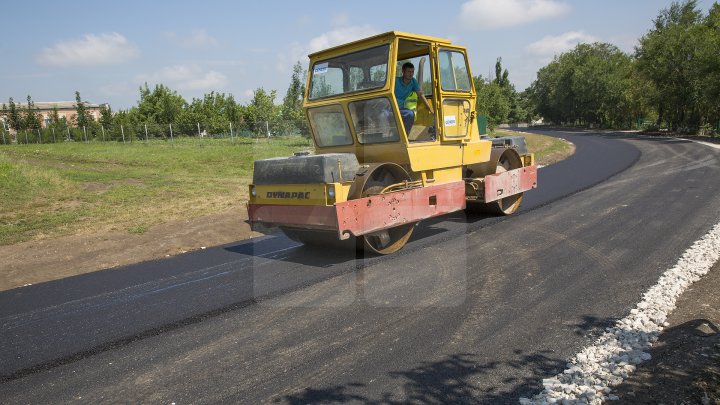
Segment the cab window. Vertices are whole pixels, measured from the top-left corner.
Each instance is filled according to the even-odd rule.
[[[399,134],[391,104],[388,98],[383,97],[374,99],[352,102],[349,105],[349,109],[353,123],[358,142],[363,144],[391,142],[399,140]]]
[[[389,56],[389,44],[376,47],[331,58],[316,62],[312,66],[308,98],[312,100],[364,90],[382,88],[386,82]]]
[[[308,115],[310,124],[314,137],[319,147],[348,145],[353,144],[353,139],[348,126],[342,107],[339,105],[326,106],[308,109]]]
[[[471,82],[469,73],[466,62],[465,55],[461,52],[450,50],[440,50],[439,55],[440,81],[443,90],[447,91],[466,92],[470,92],[471,88]]]
[[[432,97],[433,90],[431,68],[429,60],[429,55],[423,55],[411,58],[408,58],[398,61],[396,72],[396,77],[402,77],[402,65],[408,62],[412,63],[415,69],[415,78],[420,86],[424,96],[429,99]]]

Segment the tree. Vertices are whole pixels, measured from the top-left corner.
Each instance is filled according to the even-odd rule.
[[[701,123],[717,129],[720,125],[720,90],[720,54],[718,50],[720,46],[720,5],[716,1],[712,6],[699,29],[697,47],[699,77],[696,83]]]
[[[632,120],[629,110],[626,89],[630,87],[632,68],[632,62],[629,56],[623,53],[615,45],[604,43],[579,44],[572,50],[555,57],[552,62],[538,71],[536,80],[530,88],[530,99],[534,101],[536,111],[551,122],[586,125],[615,126],[628,126]]]
[[[52,125],[56,125],[60,124],[61,118],[60,120],[59,111],[56,105],[53,105],[53,107],[50,114],[50,124]]]
[[[519,116],[518,122],[524,122],[531,123],[536,120],[540,118],[539,114],[537,113],[535,104],[532,97],[532,87],[530,87],[518,94],[518,103],[519,107],[518,112],[523,114]]]
[[[75,94],[76,103],[75,104],[76,110],[76,114],[74,118],[75,124],[77,128],[87,127],[92,119],[86,107],[85,102],[82,101],[79,91],[76,91]]]
[[[41,128],[41,117],[39,114],[38,110],[35,106],[30,95],[27,95],[27,108],[23,117],[24,123],[24,128],[33,130]]]
[[[657,90],[656,96],[653,101],[658,112],[658,126],[664,120],[668,121],[672,129],[676,130],[681,127],[698,126],[700,119],[697,101],[701,98],[701,88],[703,70],[699,62],[702,58],[699,54],[707,32],[702,25],[702,15],[698,9],[696,0],[689,0],[682,3],[673,3],[669,8],[663,9],[653,23],[653,28],[641,38],[635,53],[639,75],[654,84]]]
[[[474,78],[474,82],[477,95],[476,108],[479,115],[484,115],[488,117],[488,123],[491,130],[503,123],[518,123],[526,120],[527,113],[514,86],[510,83],[508,70],[502,68],[502,58],[497,58],[495,66],[495,78],[486,80],[481,76]]]
[[[127,110],[122,110],[113,116],[113,129],[110,134],[111,139],[122,140],[123,136],[127,141],[132,141],[133,137],[137,137],[138,135],[137,129],[141,122],[137,107],[133,107]]]
[[[17,131],[21,129],[22,123],[21,117],[17,107],[12,97],[10,97],[8,105],[8,113],[7,115],[9,128]]]
[[[502,88],[495,80],[486,82],[482,76],[474,77],[474,82],[477,96],[476,105],[476,110],[479,115],[483,115],[488,117],[488,123],[491,130],[497,127],[499,124],[507,122],[508,116],[510,112],[510,102]]]
[[[503,73],[502,66],[502,58],[500,57],[496,59],[495,71],[496,75],[495,79],[495,83],[502,87],[510,84],[508,79],[509,73],[506,68]]]
[[[278,110],[274,103],[277,91],[273,90],[268,93],[262,87],[255,90],[253,98],[245,109],[246,121],[252,130],[256,133],[265,133],[266,129],[266,122],[270,125],[274,127],[279,117]]]
[[[654,106],[658,98],[657,89],[653,82],[652,82],[638,72],[637,63],[633,63],[632,68],[631,79],[628,86],[624,91],[624,95],[627,101],[628,109],[629,114],[634,122],[653,121],[657,121],[657,112]]]
[[[4,135],[8,126],[7,124],[9,111],[7,106],[4,102],[0,108],[0,131],[3,135],[3,143],[10,142],[12,141],[10,140],[5,138]]]
[[[175,91],[162,84],[157,84],[151,92],[148,86],[145,82],[144,87],[140,87],[140,99],[137,107],[141,120],[147,123],[152,123],[168,125],[177,121],[182,111],[187,105],[186,100]]]
[[[288,126],[290,131],[296,131],[306,136],[310,136],[302,106],[303,98],[305,91],[305,86],[301,78],[306,75],[299,61],[294,66],[290,84],[283,100],[282,113],[282,118]]]
[[[113,115],[112,110],[108,104],[103,104],[101,105],[100,114],[101,112],[100,120],[101,126],[102,124],[105,128],[109,128],[112,126],[113,122]]]
[[[59,112],[57,106],[53,106],[53,107],[49,115],[49,123],[48,128],[56,134],[56,136],[61,136],[66,131],[67,127],[67,121],[64,117],[60,117]]]

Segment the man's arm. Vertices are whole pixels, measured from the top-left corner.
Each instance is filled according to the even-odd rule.
[[[416,92],[418,96],[422,101],[425,105],[429,111],[431,115],[434,115],[434,111],[425,97],[421,89],[419,87]]]

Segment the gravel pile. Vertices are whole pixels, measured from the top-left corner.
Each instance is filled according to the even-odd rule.
[[[544,390],[532,398],[520,398],[520,404],[596,404],[620,399],[612,393],[612,387],[618,385],[633,372],[638,364],[651,358],[647,352],[667,324],[667,317],[675,307],[676,300],[686,288],[706,274],[720,257],[720,222],[704,236],[690,247],[682,256],[676,265],[664,273],[656,284],[645,293],[641,302],[624,318],[617,322],[615,326],[608,328],[594,344],[578,353],[567,365],[567,369],[554,377],[543,380]]]

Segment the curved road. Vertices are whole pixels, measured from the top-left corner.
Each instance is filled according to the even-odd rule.
[[[565,369],[565,361],[613,321],[626,315],[664,270],[672,266],[687,247],[720,220],[720,150],[685,141],[610,134],[548,132],[573,142],[578,150],[571,158],[540,170],[539,189],[527,193],[520,214],[504,218],[467,217],[460,213],[421,223],[411,242],[398,254],[382,257],[356,257],[354,253],[308,249],[278,235],[204,250],[164,260],[98,272],[0,293],[0,400],[5,403],[90,402],[261,402],[302,403],[326,401],[391,403],[422,402],[512,402],[541,390],[540,381]]]

